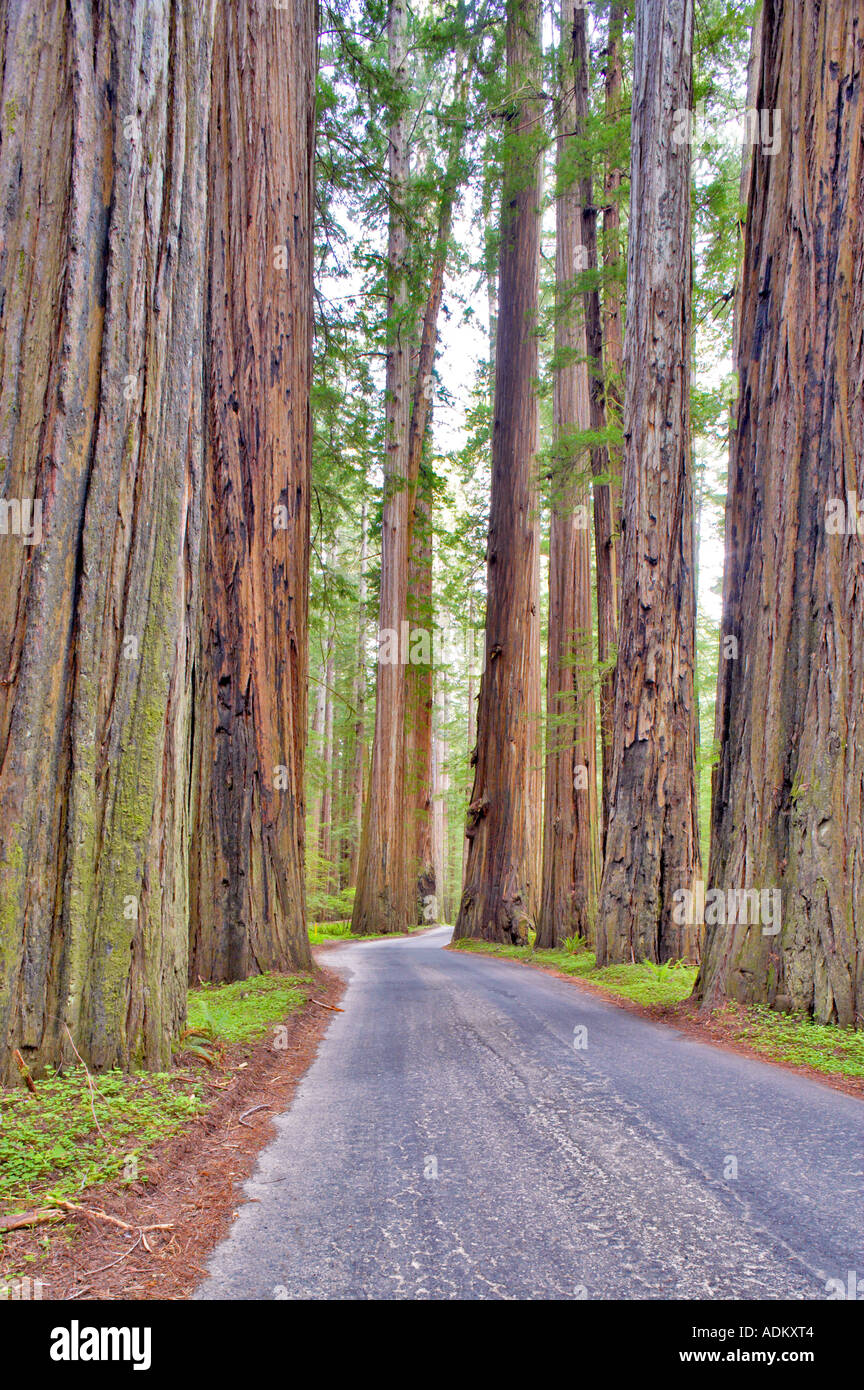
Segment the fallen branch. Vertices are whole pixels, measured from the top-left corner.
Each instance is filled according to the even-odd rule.
[[[325,1009],[336,1012],[344,1012],[344,1009],[337,1006],[333,1006],[313,998],[309,1001]]]
[[[268,1104],[261,1104],[253,1107],[244,1112],[238,1119],[238,1123],[248,1128],[253,1128],[245,1123],[246,1117],[262,1110],[270,1110],[272,1107]]]
[[[37,1089],[31,1074],[19,1050],[15,1049],[13,1055],[17,1066],[23,1078],[28,1089],[31,1093],[35,1094]]]
[[[169,1230],[174,1228],[174,1223],[156,1223],[145,1225],[138,1223],[128,1223],[108,1213],[95,1209],[91,1209],[65,1200],[57,1201],[57,1206],[70,1213],[84,1215],[91,1218],[103,1220],[124,1230],[142,1232],[157,1230]]]
[[[5,1232],[34,1226],[40,1224],[65,1220],[63,1213],[53,1209],[40,1209],[5,1218],[0,1218],[0,1231]]]

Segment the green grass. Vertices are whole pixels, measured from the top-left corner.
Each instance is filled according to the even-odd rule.
[[[731,1005],[721,1013],[734,1030],[737,1040],[747,1043],[769,1058],[797,1065],[805,1065],[823,1073],[851,1077],[864,1077],[864,1031],[816,1023],[802,1014],[779,1014],[763,1006],[742,1007]]]
[[[310,944],[314,946],[330,940],[358,940],[366,941],[376,939],[381,939],[388,935],[394,935],[389,933],[370,933],[361,935],[352,933],[350,920],[344,921],[319,923],[311,925],[308,932]],[[426,930],[426,926],[413,926],[408,929],[409,933]]]
[[[52,1072],[37,1080],[35,1095],[21,1086],[0,1090],[0,1207],[11,1213],[62,1198],[73,1199],[82,1189],[127,1174],[129,1182],[136,1178],[138,1163],[157,1142],[171,1136],[208,1108],[201,1074],[181,1065],[170,1073],[124,1073],[118,1070],[93,1075],[93,1097],[83,1068],[79,1065],[62,1075]],[[266,974],[232,984],[200,987],[189,992],[187,1032],[198,1036],[191,1043],[207,1043],[196,1052],[214,1063],[225,1045],[250,1042],[266,1035],[269,1028],[304,1006],[311,992],[311,975],[283,976]]]
[[[692,991],[697,972],[696,966],[677,965],[654,966],[650,964],[618,965],[597,969],[594,954],[582,946],[571,949],[532,949],[528,946],[502,945],[464,939],[453,944],[456,949],[478,952],[550,966],[566,974],[584,979],[599,985],[612,994],[646,1004],[674,1004],[686,999]]]
[[[255,1040],[265,1035],[269,1025],[279,1022],[305,1005],[311,989],[311,975],[290,976],[264,974],[225,985],[204,985],[188,992],[188,1030],[228,1044]]]
[[[93,1076],[93,1100],[84,1071],[80,1066],[64,1075],[49,1075],[39,1079],[35,1096],[22,1087],[0,1091],[0,1206],[8,1211],[41,1205],[53,1198],[70,1198],[87,1186],[117,1177],[125,1171],[135,1173],[135,1164],[127,1165],[127,1160],[138,1159],[156,1142],[170,1136],[205,1109],[201,1082],[190,1072],[127,1074],[115,1070]]]

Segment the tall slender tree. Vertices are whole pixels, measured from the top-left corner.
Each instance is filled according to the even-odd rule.
[[[192,979],[226,980],[309,963],[304,893],[306,689],[311,427],[310,412],[312,255],[311,230],[316,25],[311,0],[292,0],[288,9],[257,0],[217,7],[209,149],[209,410],[203,574],[204,613],[196,663],[196,701],[193,747],[196,785],[190,917]]]
[[[389,650],[385,640],[390,634],[400,647],[406,612],[412,493],[409,480],[410,368],[411,329],[407,265],[408,119],[406,98],[407,18],[405,0],[390,0],[388,15],[389,66],[394,92],[392,118],[389,133],[388,335],[386,369],[386,438],[379,616],[379,658],[376,670],[376,709],[368,792],[365,807],[351,930],[359,934],[405,931],[412,918],[404,823],[404,758],[405,674],[400,651]]]
[[[679,890],[690,891],[700,870],[695,765],[696,717],[694,689],[695,617],[693,516],[689,402],[691,269],[689,146],[675,141],[676,114],[691,109],[693,0],[636,0],[626,345],[625,441],[623,495],[622,605],[617,674],[610,811],[598,916],[598,963],[692,957],[697,942],[694,927],[681,921],[674,895]]]
[[[574,0],[563,0],[560,31],[556,212],[556,298],[553,409],[554,430],[549,558],[546,769],[543,833],[543,872],[538,944],[553,947],[572,934],[588,939],[592,934],[599,876],[597,823],[596,715],[591,675],[592,607],[589,531],[589,494],[584,475],[590,465],[584,450],[574,447],[574,435],[591,429],[591,405],[584,316],[575,291],[576,275],[584,268],[580,184],[571,154],[574,140]]]
[[[710,921],[698,992],[709,1007],[725,997],[805,1009],[821,1021],[860,1025],[864,1016],[864,848],[861,831],[864,781],[864,625],[858,497],[864,493],[864,359],[861,330],[864,313],[864,123],[860,7],[852,0],[837,0],[826,8],[812,0],[764,0],[757,108],[773,117],[774,140],[752,151],[737,343],[739,401],[727,506],[723,629],[716,718],[720,760],[714,784],[709,890],[768,893],[769,911]]]
[[[203,421],[201,355],[205,307],[206,181],[212,7],[189,0],[169,0],[158,6],[0,1],[2,48],[0,199],[0,489],[4,519],[0,543],[0,1080],[10,1077],[14,1047],[35,1068],[73,1058],[73,1044],[90,1066],[170,1065],[170,1044],[185,1010],[188,907],[188,767],[191,673],[197,623]]]
[[[586,348],[590,372],[590,427],[596,439],[591,451],[591,464],[594,475],[594,512],[598,658],[601,667],[600,692],[603,830],[604,842],[609,813],[612,767],[612,730],[614,710],[614,667],[618,625],[618,559],[615,532],[616,521],[610,477],[609,451],[603,440],[607,425],[603,329],[603,318],[598,280],[598,245],[594,158],[589,127],[590,101],[590,78],[586,8],[577,5],[573,21],[572,60],[573,86],[572,118],[573,142],[580,147],[581,182],[580,186],[582,267],[586,274],[583,294]]]
[[[456,936],[522,942],[536,921],[539,899],[542,767],[539,749],[540,679],[539,626],[539,526],[536,472],[537,404],[534,385],[538,352],[534,325],[538,300],[543,137],[541,116],[540,5],[537,0],[508,0],[506,26],[508,88],[507,128],[504,141],[491,495],[487,559],[486,662],[480,688],[475,778],[466,832],[470,842]]]

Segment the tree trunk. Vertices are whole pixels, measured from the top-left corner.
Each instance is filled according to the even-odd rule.
[[[614,661],[618,630],[617,591],[617,561],[612,491],[609,484],[609,451],[600,443],[591,450],[591,464],[594,477],[594,514],[598,625],[598,658],[602,668],[600,694],[602,768],[603,844],[608,823],[611,782],[614,705]],[[589,73],[585,10],[580,5],[575,11],[573,38],[574,99],[572,109],[574,138],[583,144],[582,162],[584,169],[581,182],[582,226],[582,268],[594,274],[598,266],[597,237],[597,210],[594,200],[593,176],[591,154],[584,151],[589,141]],[[603,327],[599,291],[595,282],[584,291],[585,333],[590,375],[590,429],[601,436],[606,427]]]
[[[351,785],[351,817],[347,880],[348,886],[354,887],[356,883],[363,812],[363,797],[366,754],[365,723],[366,671],[365,662],[367,585],[366,580],[367,550],[367,524],[366,505],[362,503],[358,620],[353,696],[354,716]]]
[[[334,857],[333,826],[334,818],[334,692],[336,673],[334,649],[335,632],[330,644],[325,676],[325,706],[323,762],[324,771],[319,838],[318,844],[321,868],[321,884],[330,893],[333,887]]]
[[[15,1046],[33,1070],[73,1058],[70,1036],[90,1067],[171,1065],[171,1040],[184,1016],[187,966],[189,689],[195,631],[201,510],[202,383],[207,139],[211,52],[210,7],[188,0],[116,5],[104,0],[0,0],[3,54],[0,155],[0,486],[4,499],[38,503],[31,533],[0,535],[0,1080],[10,1078]]]
[[[537,368],[537,339],[532,329],[538,299],[542,165],[539,147],[542,140],[539,104],[532,94],[541,88],[539,35],[540,7],[536,0],[510,0],[507,12],[507,56],[510,108],[504,154],[492,470],[487,569],[486,664],[480,686],[476,771],[467,832],[470,842],[462,901],[455,935],[499,941],[523,941],[535,923],[538,905],[542,773],[539,749],[540,681],[539,628],[539,532],[536,476],[537,406],[534,384]]]
[[[620,194],[623,172],[611,154],[607,159],[604,180],[603,245],[604,285],[603,310],[603,340],[606,413],[620,422],[623,412],[623,354],[619,274],[621,261],[620,236]],[[609,11],[605,84],[605,116],[607,128],[613,127],[620,117],[622,107],[624,6],[613,1]],[[620,537],[621,519],[621,449],[608,450],[612,497],[612,514],[615,533]]]
[[[410,330],[406,263],[407,239],[405,211],[408,177],[407,115],[400,102],[389,132],[389,177],[390,211],[389,237],[388,338],[386,372],[386,438],[379,617],[379,658],[376,669],[376,707],[372,757],[351,929],[357,934],[403,932],[412,920],[406,860],[403,799],[404,769],[405,670],[397,651],[395,660],[381,660],[385,634],[392,634],[399,645],[405,620],[411,508],[408,447],[410,416]],[[388,19],[390,73],[397,92],[405,86],[407,41],[405,0],[390,0]]]
[[[723,893],[728,917],[709,926],[699,992],[708,1007],[725,997],[809,1011],[818,1021],[860,1025],[864,1011],[864,857],[862,838],[864,767],[864,627],[857,497],[864,493],[864,349],[862,345],[864,236],[861,8],[851,0],[787,2],[764,0],[758,109],[774,113],[775,154],[752,153],[738,339],[739,405],[726,515],[724,614],[716,725],[721,753],[714,786],[709,891]],[[760,911],[730,922],[727,904],[747,890],[760,892]]]
[[[406,669],[407,693],[405,738],[407,852],[412,885],[415,893],[414,920],[420,923],[437,921],[439,884],[437,880],[433,841],[432,808],[433,784],[433,728],[432,724],[434,668],[432,661],[431,638],[433,627],[433,569],[431,483],[428,472],[421,471],[415,502],[408,590],[408,615],[412,630],[427,634],[424,643],[414,643],[413,658]]]
[[[694,689],[695,611],[689,397],[691,274],[689,146],[673,142],[674,112],[691,108],[693,0],[637,0],[636,13],[627,317],[622,603],[617,673],[610,814],[598,918],[598,963],[693,957],[696,946],[696,930],[680,922],[673,894],[691,889],[699,871],[698,816],[695,769],[696,715]]]
[[[573,434],[590,428],[591,403],[584,320],[572,289],[582,265],[581,210],[578,184],[572,177],[574,83],[573,48],[574,0],[563,0],[561,16],[560,93],[557,146],[556,248],[556,304],[553,415],[554,435],[550,532],[546,763],[543,868],[538,945],[555,947],[570,935],[592,938],[599,873],[597,832],[596,719],[591,675],[592,607],[588,522],[589,496],[584,477],[589,465],[583,451],[574,449]]]
[[[209,151],[209,431],[205,473],[204,616],[196,664],[194,846],[190,915],[192,979],[236,980],[264,970],[287,970],[309,963],[304,886],[306,690],[311,425],[308,399],[311,364],[312,184],[314,141],[315,22],[311,0],[291,0],[291,9],[276,8],[267,0],[239,0],[217,6]]]

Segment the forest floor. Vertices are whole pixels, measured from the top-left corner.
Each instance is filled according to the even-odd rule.
[[[738,1005],[732,1001],[704,1014],[691,996],[698,968],[687,965],[622,965],[597,969],[593,954],[587,951],[547,950],[463,940],[453,943],[450,949],[493,956],[554,975],[643,1017],[672,1026],[697,1039],[774,1064],[864,1099],[864,1031],[817,1024],[805,1016],[780,1014],[764,1007]]]
[[[0,1239],[0,1297],[31,1297],[37,1280],[43,1300],[184,1299],[201,1280],[203,1260],[229,1230],[239,1202],[238,1189],[273,1136],[272,1119],[289,1107],[297,1084],[310,1065],[344,989],[341,978],[317,966],[311,974],[295,977],[264,976],[234,985],[190,992],[188,1050],[178,1055],[176,1072],[163,1076],[106,1074],[92,1077],[94,1095],[84,1077],[77,1077],[77,1097],[71,1094],[72,1079],[54,1078],[38,1083],[35,1096],[19,1088],[0,1094],[0,1156],[4,1158],[0,1200],[5,1217],[36,1210],[51,1218],[24,1229],[5,1231]],[[49,1110],[66,1106],[67,1146]],[[86,1108],[90,1117],[78,1118],[78,1133],[68,1114]],[[64,1200],[82,1209],[71,1212],[58,1205]],[[161,1125],[166,1137],[149,1142]]]

